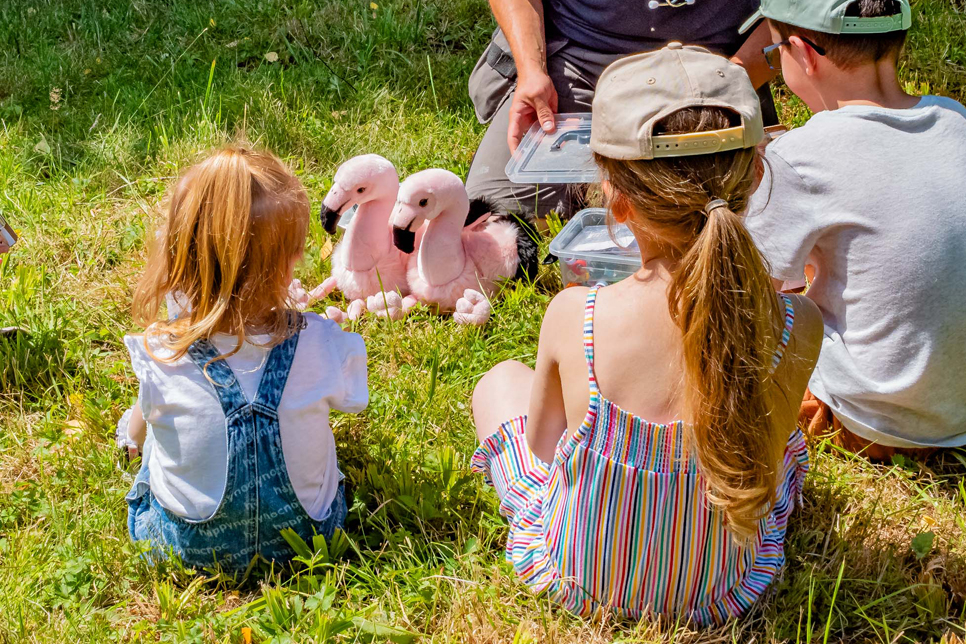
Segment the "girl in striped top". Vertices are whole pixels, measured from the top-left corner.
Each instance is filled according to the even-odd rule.
[[[554,298],[543,320],[535,371],[518,362],[500,363],[482,378],[474,393],[473,412],[481,442],[472,464],[495,488],[510,526],[506,555],[523,581],[581,615],[605,608],[633,618],[656,614],[679,616],[699,624],[715,623],[744,613],[783,566],[786,524],[801,491],[808,455],[796,422],[798,405],[817,357],[823,328],[817,307],[802,296],[779,296],[740,218],[761,166],[756,146],[763,138],[757,97],[743,70],[701,49],[672,44],[666,49],[621,60],[602,74],[594,104],[592,147],[604,180],[601,187],[613,219],[630,225],[641,251],[642,267],[634,276],[608,287],[566,289]],[[694,140],[699,132],[738,142],[728,151],[661,155],[660,148]]]

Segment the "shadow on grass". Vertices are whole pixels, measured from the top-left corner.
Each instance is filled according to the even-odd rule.
[[[962,636],[962,618],[966,596],[966,562],[962,556],[963,536],[953,513],[938,510],[934,498],[922,493],[921,480],[906,468],[873,464],[852,454],[825,451],[828,443],[821,443],[812,458],[813,469],[805,486],[803,504],[793,517],[786,542],[787,567],[782,579],[771,589],[766,603],[747,619],[744,632],[754,632],[767,624],[767,631],[804,641],[895,641],[922,641],[940,637],[950,629]]]

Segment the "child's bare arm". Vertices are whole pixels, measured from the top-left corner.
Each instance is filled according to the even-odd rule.
[[[129,421],[128,430],[128,436],[137,443],[139,449],[143,448],[144,443],[146,436],[146,423],[139,403],[134,405]]]
[[[527,442],[532,452],[543,461],[548,463],[552,461],[556,446],[568,426],[558,365],[557,351],[562,338],[566,340],[561,318],[567,311],[560,310],[568,307],[560,300],[565,299],[558,296],[551,304],[545,316],[541,330],[535,374],[531,395],[526,431]]]

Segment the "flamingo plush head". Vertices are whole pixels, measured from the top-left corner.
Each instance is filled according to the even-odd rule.
[[[368,154],[351,158],[340,166],[335,175],[333,184],[323,200],[320,215],[325,230],[332,235],[336,232],[336,226],[342,214],[351,207],[379,199],[394,200],[399,186],[398,175],[392,163],[377,154]]]
[[[446,170],[438,169],[429,169],[411,175],[400,185],[395,206],[390,219],[390,223],[393,229],[393,240],[396,247],[406,253],[412,253],[415,245],[415,234],[424,221],[431,221],[449,215],[455,216],[461,226],[468,212],[469,202],[463,183],[458,176]]]

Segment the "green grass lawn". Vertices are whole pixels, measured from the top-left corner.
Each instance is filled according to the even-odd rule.
[[[205,150],[241,136],[275,151],[295,167],[317,205],[340,160],[371,151],[392,159],[403,175],[437,165],[464,175],[481,132],[465,92],[467,77],[493,26],[485,0],[315,0],[6,0],[0,4],[0,212],[22,232],[22,241],[0,265],[0,326],[26,326],[31,334],[0,343],[0,642],[94,642],[117,641],[244,642],[247,627],[254,642],[389,641],[551,642],[644,641],[937,641],[963,635],[966,606],[966,455],[959,450],[928,461],[874,466],[821,444],[812,446],[812,471],[788,538],[786,573],[745,620],[700,633],[676,623],[577,620],[518,584],[501,556],[506,534],[494,495],[467,467],[475,442],[469,409],[471,387],[487,368],[508,357],[533,363],[542,312],[560,283],[548,267],[535,285],[507,288],[490,324],[478,331],[420,313],[402,323],[368,320],[357,325],[369,348],[371,404],[360,416],[333,415],[340,462],[353,488],[347,542],[306,553],[294,570],[269,571],[241,584],[167,565],[149,569],[127,537],[125,502],[133,471],[118,465],[112,428],[137,391],[120,338],[132,328],[129,311],[132,290],[166,185]],[[966,98],[966,15],[962,0],[920,0],[902,77],[913,90]],[[328,271],[321,253],[327,238],[315,220],[298,277],[314,286]],[[778,89],[786,122],[800,125],[807,115],[799,103]]]

